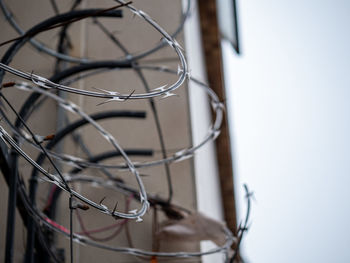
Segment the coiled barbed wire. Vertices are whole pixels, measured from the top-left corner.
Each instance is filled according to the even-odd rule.
[[[167,216],[180,218],[184,216],[179,210],[189,214],[188,210],[171,202],[172,190],[168,164],[185,160],[192,157],[197,150],[210,141],[215,140],[220,133],[220,128],[223,117],[224,105],[207,85],[191,76],[182,48],[174,38],[182,29],[186,19],[190,14],[191,6],[189,0],[185,11],[181,16],[180,23],[174,34],[169,34],[153,19],[147,13],[124,1],[116,0],[120,5],[105,9],[74,10],[54,16],[36,25],[26,32],[19,27],[12,14],[2,0],[0,0],[0,7],[9,23],[22,35],[16,39],[4,42],[3,45],[14,42],[4,55],[0,63],[0,80],[3,89],[8,88],[15,88],[32,93],[18,114],[1,89],[0,95],[2,99],[14,113],[17,118],[15,125],[11,122],[6,111],[0,109],[2,115],[13,136],[0,124],[0,137],[5,144],[33,166],[33,174],[31,184],[31,198],[27,192],[23,177],[18,173],[19,179],[18,191],[22,202],[29,216],[29,226],[36,226],[40,243],[54,261],[58,261],[52,249],[46,243],[42,234],[43,225],[46,230],[55,232],[70,238],[71,260],[73,262],[73,241],[78,243],[137,256],[169,257],[180,258],[195,257],[222,252],[226,254],[236,239],[226,227],[221,228],[226,240],[224,244],[208,251],[194,252],[161,252],[132,248],[104,245],[78,233],[73,233],[72,214],[74,209],[85,207],[80,204],[74,206],[73,201],[76,199],[83,203],[117,219],[135,219],[140,222],[149,208],[159,206]],[[117,60],[101,61],[75,57],[51,49],[34,39],[37,34],[58,27],[64,27],[79,20],[91,17],[97,18],[101,16],[121,17],[118,9],[123,8],[128,10],[148,24],[160,34],[163,39],[157,46],[139,54],[133,55],[97,20],[95,21],[100,27],[114,42],[124,52],[125,58]],[[54,93],[58,91],[84,96],[107,99],[99,104],[110,102],[124,102],[130,100],[148,99],[155,117],[162,150],[162,158],[158,160],[135,162],[129,158],[130,151],[124,149],[112,134],[98,124],[95,117],[87,114],[83,109],[73,102]],[[186,80],[194,81],[207,93],[215,118],[208,130],[207,134],[198,145],[181,149],[168,156],[166,152],[156,108],[152,98],[160,97],[165,98],[175,95],[173,92],[184,84]],[[46,138],[34,134],[26,123],[31,114],[40,108],[39,98],[43,100],[50,99],[55,101],[59,106],[81,118],[78,126],[87,124],[95,128],[102,137],[116,150],[101,157],[86,159],[68,154],[56,152],[47,146],[43,148],[42,141]],[[49,79],[37,74],[27,72],[9,65],[17,53],[27,42],[32,43],[37,49],[59,59],[80,64],[59,72],[57,76]],[[75,82],[86,77],[116,69],[120,70],[130,69],[135,71],[145,87],[145,93],[135,93],[135,89],[126,94],[99,87],[94,91],[83,90],[70,86]],[[36,185],[41,180],[51,183],[56,187],[51,190],[53,195],[58,189],[69,193],[70,229],[66,228],[48,216],[35,205]],[[92,201],[68,185],[73,182],[83,182],[97,185],[102,188],[109,189],[131,196],[141,203],[141,207],[137,210],[122,212],[117,209],[117,203],[114,208],[109,208],[102,203],[103,199],[99,202]],[[170,196],[166,199],[147,193],[138,169],[158,165],[165,165]],[[178,58],[177,70],[161,66],[146,65],[140,64],[139,60],[157,51],[164,46],[169,46]],[[171,84],[151,88],[142,73],[142,69],[172,74],[177,76],[177,80]],[[109,174],[108,169],[128,170],[134,175],[139,189],[130,186]],[[103,178],[85,175],[79,173],[86,168],[100,169],[108,178]],[[125,162],[117,164],[101,164],[100,160],[116,155],[122,157]],[[5,71],[27,81],[16,81],[3,83]],[[70,174],[64,173],[56,166],[54,161],[74,167]],[[24,145],[29,145],[40,154],[36,161],[24,149]],[[55,169],[55,174],[44,168],[43,162],[46,157]],[[28,253],[32,253],[34,240],[27,248]],[[38,172],[45,176],[36,177]]]

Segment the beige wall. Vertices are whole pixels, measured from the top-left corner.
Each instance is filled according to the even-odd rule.
[[[124,148],[149,148],[155,150],[155,156],[146,160],[161,158],[159,142],[152,113],[148,101],[129,101],[121,103],[117,102],[96,106],[101,100],[68,95],[71,100],[79,104],[89,113],[115,109],[143,110],[147,112],[147,118],[143,120],[117,120],[101,122],[117,139]],[[159,114],[167,148],[171,152],[191,145],[188,107],[186,86],[174,92],[179,95],[162,100],[155,99]],[[72,26],[70,33],[73,43],[72,54],[78,56],[84,55],[92,58],[103,59],[120,58],[124,54],[89,20]],[[134,54],[151,48],[160,41],[161,36],[146,23],[126,10],[124,19],[100,19],[111,31],[116,32],[116,36]],[[124,92],[132,91],[143,92],[144,88],[134,72],[127,70],[123,71],[115,71],[89,78],[75,85],[80,88],[89,89],[96,87]],[[187,160],[170,166],[174,189],[174,202],[190,209],[196,208],[192,161]],[[145,11],[169,32],[174,32],[180,20],[181,1],[169,0],[139,0],[133,2],[135,6]],[[32,1],[7,1],[22,26],[27,29],[39,21],[53,14],[49,1],[40,0]],[[39,53],[30,45],[26,45],[15,58],[12,64],[24,70],[48,77],[52,74],[54,60],[45,54]],[[134,257],[83,246],[75,246],[75,254],[76,262],[136,262]],[[30,126],[38,134],[56,133],[56,105],[48,100],[29,122]],[[134,245],[141,248],[152,249],[152,210],[144,218],[142,223],[130,222],[130,228]],[[143,179],[148,192],[166,197],[167,191],[164,168],[162,166],[139,170],[143,174],[148,174]],[[122,209],[124,200],[121,194],[76,183],[75,188],[97,202],[106,195],[106,205],[113,206],[115,200],[119,200]],[[92,153],[97,154],[112,149],[92,128],[81,129],[81,134]],[[0,211],[2,220],[0,222],[0,254],[2,259],[4,251],[8,187],[0,177]],[[93,209],[82,213],[88,227],[94,228],[114,223],[114,219],[101,214]],[[145,71],[145,76],[151,87],[155,88],[175,81],[176,77],[163,73]],[[17,213],[16,244],[16,262],[21,262],[24,251],[25,230]],[[58,221],[68,227],[68,222],[67,194],[61,198],[58,213]],[[1,33],[0,38],[1,42],[17,36],[3,18],[0,22]],[[25,98],[22,91],[7,90],[6,93],[18,110]],[[40,39],[54,48],[57,40],[57,31],[41,34]],[[156,59],[166,57],[177,57],[170,48],[164,48],[146,59]],[[84,157],[81,151],[69,138],[64,145],[64,151]],[[167,249],[174,248],[184,250],[199,248],[196,244],[162,244],[161,248]],[[110,6],[116,4],[111,1],[96,1],[88,0],[83,3],[84,7]],[[45,203],[48,194],[46,184],[41,184],[38,199],[39,205]],[[107,244],[127,246],[124,230],[118,237]],[[69,240],[60,236],[57,241],[60,247],[65,247],[67,260],[69,255]],[[20,172],[27,179],[31,168],[21,160]],[[134,180],[129,173],[121,172],[120,177],[134,185]],[[68,10],[71,1],[59,1],[61,10]],[[177,63],[162,63],[161,64],[177,69]],[[138,207],[139,203],[131,202],[132,209]],[[74,221],[75,229],[79,231],[78,221]],[[36,152],[26,147],[35,157]],[[182,35],[176,39],[182,44]],[[6,48],[2,47],[0,51],[2,56]],[[15,78],[7,74],[8,81]],[[95,175],[96,171],[89,170],[90,173]],[[69,115],[70,120],[77,119]],[[140,157],[133,160],[140,161]]]

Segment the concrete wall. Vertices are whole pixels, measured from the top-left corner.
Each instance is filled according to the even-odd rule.
[[[96,106],[101,100],[73,95],[67,97],[84,108],[88,114],[111,109],[136,110],[146,111],[148,117],[144,120],[117,120],[101,122],[118,140],[126,148],[147,148],[155,150],[154,156],[146,159],[148,160],[161,158],[159,142],[149,101],[129,101],[121,103],[117,102]],[[168,151],[171,152],[191,145],[191,135],[187,91],[185,86],[176,91],[177,96],[163,100],[155,99]],[[71,26],[70,35],[73,44],[72,55],[101,59],[121,58],[124,54],[108,39],[104,35],[90,19]],[[123,20],[100,19],[104,23],[132,53],[142,52],[158,43],[162,36],[143,21],[126,10]],[[129,92],[135,89],[138,93],[143,92],[144,88],[134,72],[129,70],[105,73],[76,83],[75,87],[92,90],[93,87],[124,92]],[[192,160],[187,160],[170,166],[174,189],[174,202],[190,209],[194,209],[196,205]],[[168,0],[164,1],[149,0],[145,1],[137,0],[132,4],[145,11],[169,32],[174,32],[180,20],[181,10],[181,1]],[[49,1],[7,1],[7,5],[11,8],[20,24],[26,29],[53,14]],[[31,45],[27,44],[18,54],[11,65],[29,72],[33,71],[37,74],[47,77],[51,76],[53,72],[54,59],[42,53],[38,53]],[[57,106],[51,101],[46,101],[29,122],[30,127],[38,134],[56,133],[57,128]],[[118,262],[134,262],[136,258],[84,246],[75,246],[75,262],[110,262],[118,260]],[[152,212],[148,212],[143,223],[130,222],[130,226],[134,246],[152,250]],[[164,166],[139,170],[143,174],[149,175],[143,178],[147,191],[163,197],[167,197],[167,191]],[[75,183],[74,188],[83,193],[96,202],[106,195],[106,205],[113,206],[114,200],[118,199],[123,208],[123,199],[121,194]],[[92,153],[96,154],[112,149],[92,128],[83,128],[80,133]],[[0,211],[1,215],[0,228],[0,258],[3,258],[4,248],[8,189],[0,176]],[[86,212],[81,212],[88,228],[96,228],[106,224],[113,224],[114,220],[91,209]],[[15,248],[15,262],[21,262],[23,258],[26,232],[17,213],[16,241]],[[164,73],[145,71],[146,79],[152,89],[174,81],[177,77]],[[68,227],[68,220],[67,195],[63,195],[60,201],[57,221]],[[18,110],[27,95],[24,91],[9,90],[5,93]],[[18,36],[3,18],[0,22],[1,33],[0,38],[1,42]],[[51,47],[56,47],[58,29],[51,32],[42,33],[38,38]],[[174,248],[184,250],[198,250],[198,244],[176,243],[178,244],[161,244],[161,248],[167,250]],[[62,145],[65,152],[83,157],[84,153],[69,139]],[[172,58],[176,57],[170,48],[164,48],[146,59]],[[47,184],[42,182],[37,200],[39,207],[44,205],[48,197]],[[90,1],[83,1],[82,7],[108,7],[116,3],[109,1]],[[108,244],[128,246],[124,231]],[[20,172],[27,181],[31,168],[26,162],[20,161]],[[69,240],[58,236],[57,245],[65,249],[67,259],[69,255]],[[135,184],[129,173],[117,172],[125,181]],[[70,1],[59,1],[59,10],[69,10]],[[177,70],[177,62],[163,62],[159,63]],[[25,147],[34,157],[38,154],[27,146]],[[8,81],[17,79],[7,73],[6,77]],[[140,206],[135,202],[131,202],[131,209]],[[79,223],[74,220],[75,229],[79,232]],[[2,47],[0,51],[2,56],[7,48]],[[96,171],[91,170],[86,172],[96,175]],[[176,39],[182,44],[182,35]],[[68,114],[71,121],[77,118]],[[69,169],[63,165],[62,170]]]

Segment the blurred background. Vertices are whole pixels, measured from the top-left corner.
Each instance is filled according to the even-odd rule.
[[[249,262],[350,262],[350,228],[349,223],[350,209],[349,200],[350,168],[349,139],[350,125],[350,58],[348,29],[350,24],[350,3],[346,1],[313,1],[276,1],[237,0],[238,19],[241,54],[239,56],[227,41],[223,41],[223,53],[234,165],[235,196],[237,201],[239,214],[244,214],[245,206],[242,196],[242,183],[247,183],[254,192],[255,200],[252,210],[251,227],[243,242],[243,254]]]

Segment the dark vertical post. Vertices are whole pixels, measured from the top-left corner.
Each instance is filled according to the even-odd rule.
[[[205,56],[207,74],[210,87],[216,92],[221,101],[225,102],[225,93],[223,81],[222,61],[221,46],[220,42],[217,15],[216,0],[198,0],[199,11],[200,15],[200,22],[203,45]],[[233,175],[230,146],[230,141],[226,114],[221,130],[221,134],[216,141],[216,147],[217,153],[222,197],[225,220],[230,230],[235,234],[237,229],[236,210],[234,196]]]
[[[7,218],[6,240],[5,255],[5,263],[9,263],[13,262],[14,250],[15,228],[15,214],[16,210],[17,188],[17,184],[18,178],[17,171],[17,160],[15,150],[11,150],[11,169],[9,181],[8,207]]]

